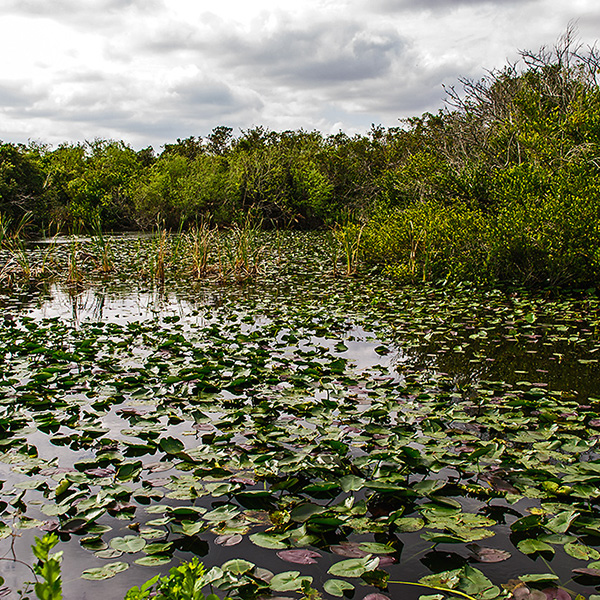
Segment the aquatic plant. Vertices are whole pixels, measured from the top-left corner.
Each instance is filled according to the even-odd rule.
[[[263,251],[259,241],[260,224],[256,223],[252,216],[248,215],[244,220],[241,226],[236,224],[224,235],[220,239],[218,263],[220,279],[225,280],[232,278],[239,282],[247,281],[260,273]]]
[[[209,272],[209,257],[215,243],[216,234],[213,232],[205,221],[201,221],[200,225],[192,227],[186,234],[186,240],[190,255],[192,276],[195,278],[200,278],[206,276]]]
[[[94,222],[92,242],[92,252],[98,271],[104,274],[111,273],[114,269],[114,253],[113,246],[111,242],[103,231],[101,218],[99,216]]]

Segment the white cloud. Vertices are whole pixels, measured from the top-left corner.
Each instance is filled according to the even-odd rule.
[[[215,125],[228,125],[237,129],[263,125],[272,129],[318,128],[326,132],[343,129],[349,133],[368,129],[373,122],[393,127],[399,118],[436,110],[442,106],[443,83],[454,84],[460,76],[477,77],[518,57],[518,49],[537,49],[541,44],[552,44],[572,20],[576,20],[582,40],[592,44],[600,23],[600,5],[593,0],[427,0],[308,0],[286,6],[279,0],[223,0],[213,4],[200,0],[86,0],[6,0],[0,8],[0,51],[5,58],[0,69],[0,126],[5,140],[24,141],[31,137],[52,143],[112,136],[138,147],[153,143],[156,147],[177,137],[207,134]]]

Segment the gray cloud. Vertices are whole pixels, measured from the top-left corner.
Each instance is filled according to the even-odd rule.
[[[129,9],[144,10],[155,10],[165,5],[163,0],[88,0],[84,3],[77,0],[54,0],[50,2],[46,0],[5,0],[0,13],[27,16],[41,16],[59,19],[66,17],[81,15],[103,14],[109,11],[118,12]]]
[[[536,2],[539,0],[371,0],[373,8],[377,10],[392,13],[407,11],[421,11],[425,10],[430,11],[452,11],[464,7],[475,7],[484,6],[505,7],[511,5],[523,5]]]
[[[29,41],[0,74],[0,127],[20,142],[34,134],[54,143],[67,139],[114,137],[142,146],[160,144],[191,135],[205,135],[217,124],[244,129],[260,124],[273,129],[318,128],[326,132],[341,128],[350,133],[370,128],[371,123],[395,126],[399,118],[434,111],[443,106],[443,84],[453,85],[460,76],[475,78],[518,57],[517,49],[535,49],[544,43],[552,45],[571,19],[579,18],[584,43],[592,43],[600,17],[600,6],[592,0],[580,0],[576,5],[547,0],[308,0],[291,8],[262,0],[239,6],[244,18],[232,13],[233,0],[224,0],[203,13],[196,0],[88,0],[5,0],[0,8],[0,15],[9,16],[15,34]],[[4,42],[5,55],[14,42]],[[189,1],[189,11],[180,10]]]

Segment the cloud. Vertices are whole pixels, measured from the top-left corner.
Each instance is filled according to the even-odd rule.
[[[279,0],[224,0],[211,4],[190,0],[5,0],[1,4],[0,52],[7,58],[0,73],[0,129],[20,141],[31,135],[56,143],[68,138],[114,137],[138,145],[161,144],[182,137],[207,134],[215,125],[228,125],[240,130],[261,124],[272,129],[319,128],[326,132],[341,127],[351,133],[369,128],[372,122],[395,126],[399,117],[414,116],[443,107],[443,84],[454,85],[460,76],[475,78],[518,58],[518,49],[537,49],[543,44],[552,45],[571,19],[579,19],[583,42],[592,43],[600,17],[600,4],[591,0],[559,4],[552,0],[311,0],[300,3],[283,3]]]
[[[517,5],[522,6],[529,3],[534,3],[539,0],[371,0],[373,8],[376,10],[388,13],[393,13],[409,11],[454,11],[464,7],[473,8],[471,7],[492,6],[496,8],[501,8],[513,5]]]

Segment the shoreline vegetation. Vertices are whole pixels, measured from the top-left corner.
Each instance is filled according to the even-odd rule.
[[[324,134],[302,130],[277,132],[256,126],[235,137],[231,128],[219,125],[205,138],[193,136],[164,146],[159,156],[151,146],[137,151],[122,141],[96,139],[82,143],[65,143],[54,148],[38,143],[0,145],[0,207],[3,241],[19,239],[16,233],[47,236],[61,232],[103,232],[121,230],[207,231],[213,228],[244,228],[250,220],[253,227],[288,229],[335,228],[337,239],[359,245],[349,253],[383,265],[393,277],[414,282],[445,279],[542,287],[596,286],[600,272],[600,92],[597,78],[600,67],[600,55],[595,47],[581,47],[570,28],[552,49],[521,53],[521,63],[493,71],[480,81],[461,80],[462,90],[447,89],[447,109],[402,121],[399,127],[374,126],[366,135]]]

